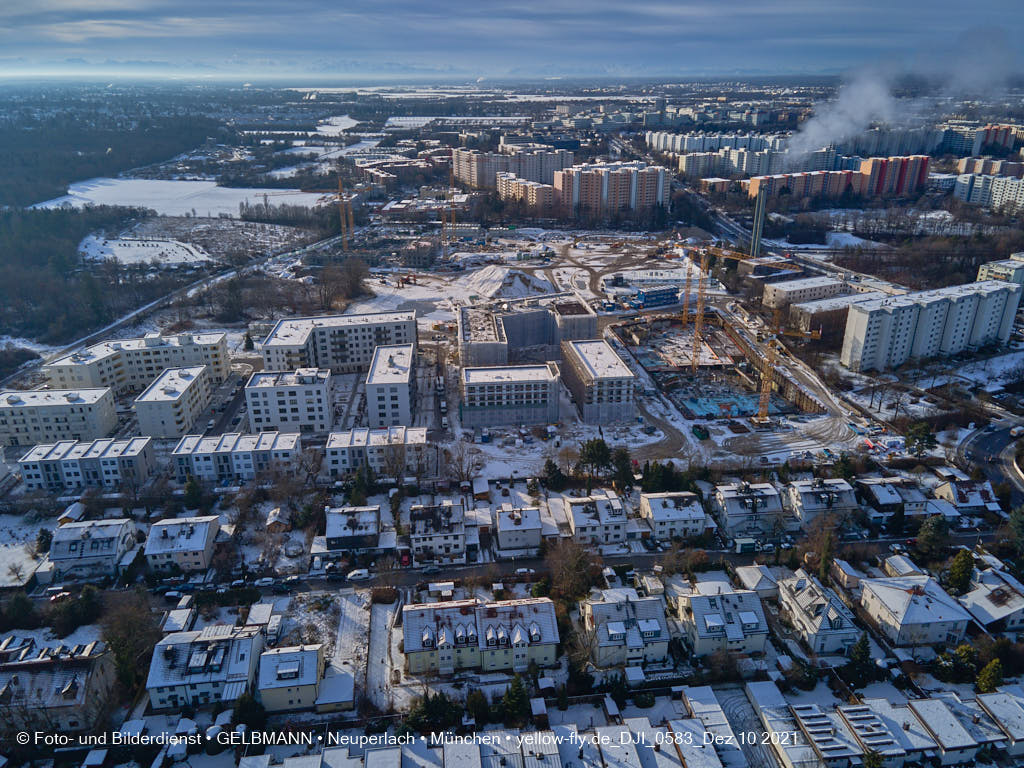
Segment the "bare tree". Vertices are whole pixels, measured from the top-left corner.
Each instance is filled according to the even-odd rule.
[[[460,440],[447,457],[448,461],[448,468],[453,477],[459,482],[470,482],[476,473],[479,451]]]

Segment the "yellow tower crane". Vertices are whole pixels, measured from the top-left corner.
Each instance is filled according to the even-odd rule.
[[[684,331],[687,328],[689,320],[689,308],[690,296],[691,276],[692,262],[688,257],[684,285],[682,315],[682,326]]]
[[[781,324],[781,311],[778,307],[774,309],[772,325],[774,332],[765,339],[766,350],[762,365],[759,405],[757,415],[751,420],[758,425],[769,425],[768,413],[773,385],[776,357],[776,350]]]
[[[704,318],[706,277],[708,268],[708,253],[706,249],[701,252],[701,264],[700,271],[697,276],[698,284],[697,305],[694,323],[694,330],[692,360],[691,367],[695,374],[698,368],[702,343],[702,337]]]

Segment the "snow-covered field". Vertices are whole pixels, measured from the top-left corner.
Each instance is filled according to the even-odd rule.
[[[55,525],[55,519],[35,518],[31,513],[27,515],[0,515],[0,587],[20,586],[26,582],[42,561],[35,558],[33,552],[37,534],[42,527],[52,530]]]
[[[328,118],[317,126],[317,133],[321,135],[330,136],[340,136],[343,132],[356,126],[359,122],[346,115],[342,115]]]
[[[284,204],[314,207],[322,203],[322,195],[286,189],[235,188],[221,187],[210,181],[187,181],[136,179],[95,178],[70,185],[67,195],[37,204],[32,207],[47,208],[66,206],[81,207],[92,205],[132,206],[155,210],[158,214],[168,216],[238,216],[240,203],[246,202],[253,204],[262,203],[265,197],[270,204]]]
[[[122,239],[105,239],[95,235],[89,235],[79,244],[79,251],[86,260],[104,260],[110,258],[124,264],[148,263],[154,261],[164,265],[209,262],[212,257],[199,247],[172,240],[126,238]]]
[[[817,244],[791,244],[786,240],[765,241],[772,245],[793,250],[811,250],[824,248],[837,249],[851,247],[876,248],[885,247],[885,244],[861,238],[848,232],[827,232],[825,245]]]

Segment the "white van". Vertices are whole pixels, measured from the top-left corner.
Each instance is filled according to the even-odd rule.
[[[350,581],[361,581],[370,579],[370,572],[366,569],[356,569],[347,573],[347,579]]]

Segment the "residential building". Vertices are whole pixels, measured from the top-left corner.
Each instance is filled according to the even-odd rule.
[[[986,281],[885,298],[853,305],[849,310],[840,360],[843,365],[855,371],[884,370],[897,367],[908,361],[951,355],[992,344],[1004,344],[1010,336],[1022,291],[1021,285],[999,281]]]
[[[216,623],[198,631],[171,633],[162,638],[154,648],[146,685],[151,707],[157,711],[179,710],[184,707],[229,706],[252,689],[264,644],[264,630],[258,627],[240,627]]]
[[[376,347],[381,345],[416,344],[416,311],[402,311],[283,319],[279,321],[260,346],[266,371],[288,371],[304,368],[328,368],[334,373],[366,372],[371,362]]]
[[[887,294],[881,291],[869,291],[836,296],[829,298],[792,304],[789,308],[789,317],[792,324],[804,333],[819,332],[822,338],[827,339],[833,338],[837,334],[841,334],[845,328],[850,306],[876,299],[884,298]]]
[[[403,476],[435,477],[439,471],[437,446],[427,444],[427,428],[412,428],[403,426],[377,430],[363,428],[330,433],[326,444],[325,463],[328,475],[332,477],[344,477],[356,472],[360,467],[366,466],[377,476],[396,478]]]
[[[763,653],[768,638],[769,630],[763,607],[757,593],[744,590],[729,591],[725,589],[713,594],[693,594],[679,604],[679,619],[694,655],[701,657],[710,655],[718,651],[726,651],[732,653],[755,654]]]
[[[556,172],[573,165],[573,152],[535,144],[502,145],[504,152],[498,153],[456,148],[452,152],[452,162],[455,179],[475,189],[495,189],[500,174],[512,174],[526,181],[551,185]]]
[[[255,434],[228,433],[206,437],[199,435],[187,435],[182,438],[172,452],[172,467],[179,483],[184,483],[191,476],[200,481],[219,484],[243,482],[253,480],[272,470],[295,471],[302,450],[300,433],[268,431]]]
[[[843,730],[851,735],[863,752],[873,751],[879,753],[885,766],[902,766],[908,757],[908,750],[901,741],[900,734],[893,730],[893,723],[866,704],[848,704],[836,707],[835,714],[842,719]]]
[[[205,366],[165,369],[134,401],[133,407],[136,412],[140,433],[156,438],[179,438],[192,431],[195,425],[204,415],[210,403],[212,393],[209,369]]]
[[[1008,282],[1024,285],[1024,252],[1012,253],[1009,259],[988,262],[981,265],[978,272],[977,282],[992,280]]]
[[[124,486],[138,489],[145,484],[156,466],[150,437],[134,437],[123,439],[106,438],[89,442],[67,441],[37,445],[22,456],[18,462],[23,481],[28,490],[44,490],[57,493],[88,488],[114,489]]]
[[[8,635],[0,643],[0,732],[12,737],[14,731],[41,731],[67,734],[88,733],[102,726],[108,717],[112,693],[117,682],[112,655],[103,642],[97,641],[76,645],[40,646],[31,638]]]
[[[463,427],[469,428],[486,426],[550,424],[559,421],[559,377],[557,368],[552,362],[541,365],[528,365],[462,369],[460,380],[461,388],[460,420]]]
[[[606,424],[622,421],[630,422],[635,420],[636,413],[635,394],[635,375],[606,340],[585,341],[567,341],[562,343],[562,376],[566,386],[572,394],[582,421],[595,424]]]
[[[324,646],[318,643],[308,645],[281,647],[265,650],[260,654],[256,693],[265,710],[271,713],[315,708],[325,667]]]
[[[958,597],[958,601],[971,615],[978,624],[990,632],[1024,632],[1024,585],[1009,572],[1000,567],[981,568],[980,564],[973,572],[969,589],[966,593]]]
[[[272,431],[298,431],[302,433],[323,433],[329,431],[333,422],[333,383],[331,371],[325,368],[300,368],[292,372],[282,371],[253,373],[245,387],[245,397],[249,415],[250,428],[253,432]]]
[[[695,493],[687,492],[665,492],[663,493],[642,493],[640,499],[640,516],[648,521],[655,538],[665,541],[678,538],[687,539],[702,536],[712,525]]]
[[[20,446],[69,440],[92,440],[105,437],[117,427],[117,419],[114,396],[110,387],[73,390],[36,390],[18,391],[8,390],[0,392],[0,444],[7,446]]]
[[[735,578],[741,588],[756,592],[762,600],[779,600],[779,585],[780,573],[792,573],[788,570],[778,566],[774,568],[761,564],[736,566],[734,570]]]
[[[812,652],[819,655],[845,655],[860,637],[861,631],[856,625],[852,613],[833,590],[822,585],[817,579],[802,568],[796,571],[793,577],[780,580],[778,584],[780,606],[784,615],[788,617],[798,635]]]
[[[750,197],[756,197],[762,189],[770,196],[778,196],[784,191],[794,199],[809,197],[837,198],[846,195],[873,197],[881,196],[888,197],[914,195],[924,190],[928,182],[930,158],[924,155],[861,159],[858,170],[815,170],[803,172],[756,176],[750,179],[747,189]]]
[[[410,509],[410,525],[409,538],[413,556],[418,562],[430,561],[441,563],[465,562],[467,551],[467,534],[464,507],[462,503],[453,503],[451,499],[444,499],[440,504],[424,505],[413,505]]]
[[[995,692],[977,695],[977,704],[1002,731],[1006,740],[1004,751],[1007,757],[1019,759],[1024,753],[1024,695],[1018,688],[1004,687]]]
[[[500,172],[496,174],[497,197],[502,200],[516,202],[520,204],[533,214],[539,216],[550,216],[555,210],[555,191],[553,185],[541,183],[525,179],[508,172]]]
[[[971,615],[943,590],[936,581],[927,575],[921,574],[890,578],[861,579],[862,590],[860,602],[868,616],[872,617],[879,629],[894,646],[932,646],[937,644],[956,645],[963,639]]]
[[[622,501],[613,490],[596,490],[588,497],[562,497],[573,538],[582,544],[600,545],[621,543],[626,540],[627,520],[626,511]]]
[[[148,563],[153,570],[163,571],[176,569],[185,572],[205,571],[210,567],[220,526],[219,517],[213,515],[160,520],[151,526],[144,550]]]
[[[461,669],[478,669],[484,672],[503,671],[525,672],[532,661],[541,668],[556,665],[559,636],[553,601],[547,598],[533,598],[488,603],[472,600],[407,605],[403,607],[402,628],[406,670],[413,675],[432,673],[450,675]]]
[[[958,176],[954,185],[953,196],[967,203],[1006,212],[1011,214],[1024,208],[1024,178],[1006,175],[988,175],[967,174]]]
[[[412,426],[413,412],[416,394],[416,347],[411,344],[378,346],[374,352],[365,383],[366,391],[367,414],[371,428],[382,428],[394,426]]]
[[[898,745],[906,754],[906,763],[924,764],[928,759],[934,757],[938,751],[938,745],[915,714],[905,702],[890,702],[887,698],[873,697],[862,699],[861,706],[865,707],[880,720],[884,730],[879,732],[879,737],[883,739],[893,735]],[[862,715],[859,710],[854,709],[852,713],[854,717]],[[844,706],[839,708],[841,716],[848,707]],[[891,751],[898,753],[898,750],[886,745]],[[900,765],[897,758],[893,765]]]
[[[778,535],[783,529],[783,510],[779,491],[770,483],[753,484],[744,482],[742,483],[716,486],[711,504],[722,532],[732,538],[752,536],[765,538]]]
[[[668,198],[670,175],[665,168],[648,165],[641,161],[583,165],[576,165],[554,173],[553,182],[556,203],[567,216],[585,215],[602,217],[625,212],[638,212],[649,211],[658,206],[666,206]]]
[[[535,507],[519,508],[507,503],[502,505],[496,511],[495,529],[497,545],[499,550],[518,552],[523,551],[537,553],[541,545],[542,537],[542,526],[539,509]]]
[[[599,599],[591,598],[581,602],[581,620],[584,632],[593,639],[589,641],[592,662],[600,668],[631,666],[664,662],[668,654],[669,632],[663,600],[658,596],[641,598],[633,588],[603,590]]]
[[[989,480],[976,481],[964,476],[954,476],[934,488],[933,492],[936,498],[950,502],[961,516],[983,516],[987,514],[1002,515],[1002,509]],[[957,475],[963,475],[958,470]]]
[[[51,581],[79,580],[84,581],[118,576],[121,571],[122,562],[126,554],[137,548],[137,531],[134,522],[126,518],[74,522],[58,526],[53,532],[53,536],[47,558],[53,569]]]
[[[775,309],[787,308],[791,305],[834,297],[843,290],[845,284],[840,281],[829,277],[817,276],[794,280],[766,284],[763,291],[762,304],[767,307]]]
[[[207,366],[213,384],[219,384],[228,376],[230,368],[226,334],[222,332],[200,333],[183,333],[165,336],[153,331],[142,338],[105,341],[66,355],[42,366],[51,386],[62,389],[110,387],[117,394],[142,391],[167,368]]]
[[[975,737],[971,735],[966,725],[953,711],[946,700],[938,697],[911,700],[906,704],[938,748],[938,761],[941,766],[969,764],[973,765],[980,745]]]
[[[784,495],[786,505],[805,526],[821,515],[831,515],[840,521],[860,509],[852,487],[847,481],[840,478],[815,478],[811,480],[802,480],[790,482],[785,486]]]

